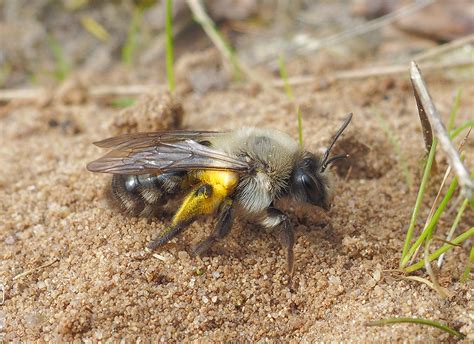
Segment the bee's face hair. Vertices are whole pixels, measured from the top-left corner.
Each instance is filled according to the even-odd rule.
[[[313,154],[309,153],[305,153],[303,159],[297,163],[290,180],[290,193],[295,200],[312,204],[323,208],[327,210],[330,206],[331,197],[330,190],[330,182],[329,177],[322,169],[321,161]]]
[[[349,124],[352,118],[352,112],[345,120],[333,139],[330,145],[323,156],[319,160],[314,154],[306,152],[301,160],[296,164],[290,179],[290,194],[298,201],[305,202],[322,207],[326,210],[330,208],[330,204],[332,197],[330,176],[326,171],[327,167],[339,160],[347,158],[348,154],[343,154],[329,157],[331,150],[338,139]]]

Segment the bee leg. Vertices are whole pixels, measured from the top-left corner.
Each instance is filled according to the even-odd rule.
[[[233,205],[233,200],[227,197],[222,204],[220,209],[218,221],[216,227],[213,232],[205,239],[196,245],[193,249],[193,254],[196,256],[200,255],[209,249],[211,245],[215,243],[218,240],[224,237],[229,233],[232,226],[234,216]]]
[[[217,197],[213,197],[213,187],[209,184],[201,184],[194,189],[185,199],[173,218],[171,226],[167,228],[154,239],[148,246],[149,250],[154,250],[158,247],[163,245],[177,235],[193,222],[199,215],[208,215],[214,213],[221,203],[222,198]]]
[[[268,208],[266,217],[260,223],[265,227],[269,229],[276,229],[279,231],[277,233],[280,241],[284,249],[286,249],[287,264],[287,268],[290,278],[293,274],[294,268],[294,254],[293,249],[295,242],[295,237],[293,227],[288,216],[278,209],[274,208]]]

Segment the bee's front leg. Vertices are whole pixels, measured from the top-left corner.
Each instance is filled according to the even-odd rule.
[[[218,240],[224,237],[229,233],[232,226],[234,215],[233,204],[233,200],[230,198],[226,198],[223,202],[220,209],[218,221],[215,229],[209,236],[194,247],[193,252],[194,255],[200,255],[206,251],[213,244]]]
[[[288,272],[291,278],[293,274],[294,266],[294,254],[293,249],[295,242],[295,236],[294,232],[293,227],[288,216],[278,209],[272,207],[267,209],[267,212],[265,217],[259,221],[261,225],[268,229],[276,229],[279,231],[277,232],[280,241],[284,249],[286,249],[287,265]]]

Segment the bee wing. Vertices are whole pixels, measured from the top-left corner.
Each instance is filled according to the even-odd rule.
[[[162,143],[177,142],[185,140],[204,141],[217,136],[224,134],[224,132],[208,131],[194,131],[176,130],[174,131],[144,132],[138,133],[126,134],[105,139],[94,143],[96,146],[103,148],[113,148],[118,150],[129,149],[133,149],[143,147],[155,146]]]
[[[103,157],[88,164],[87,167],[89,171],[118,174],[133,174],[160,173],[182,171],[196,169],[219,170],[230,170],[238,172],[245,172],[251,169],[250,165],[246,162],[201,144],[193,140],[188,139],[183,141],[171,142],[160,142],[157,144],[152,139],[147,147],[143,145],[145,141],[140,140],[131,144],[120,141],[115,145],[115,149]]]

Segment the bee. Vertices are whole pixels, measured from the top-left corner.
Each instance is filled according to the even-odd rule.
[[[349,114],[321,157],[305,150],[290,136],[280,131],[258,128],[244,128],[228,132],[204,131],[169,131],[128,134],[106,139],[95,143],[98,147],[111,149],[110,153],[86,165],[89,171],[113,174],[110,193],[125,213],[141,216],[158,216],[173,200],[182,195],[183,199],[168,226],[148,245],[148,249],[153,251],[175,237],[201,216],[217,215],[217,223],[212,232],[192,249],[195,255],[200,255],[229,233],[235,218],[243,219],[276,233],[286,253],[288,274],[293,275],[295,234],[289,216],[275,206],[277,200],[287,198],[300,202],[305,202],[329,210],[334,193],[332,179],[328,167],[339,159],[348,158],[347,154],[330,157],[331,149],[351,121],[353,114]]]

